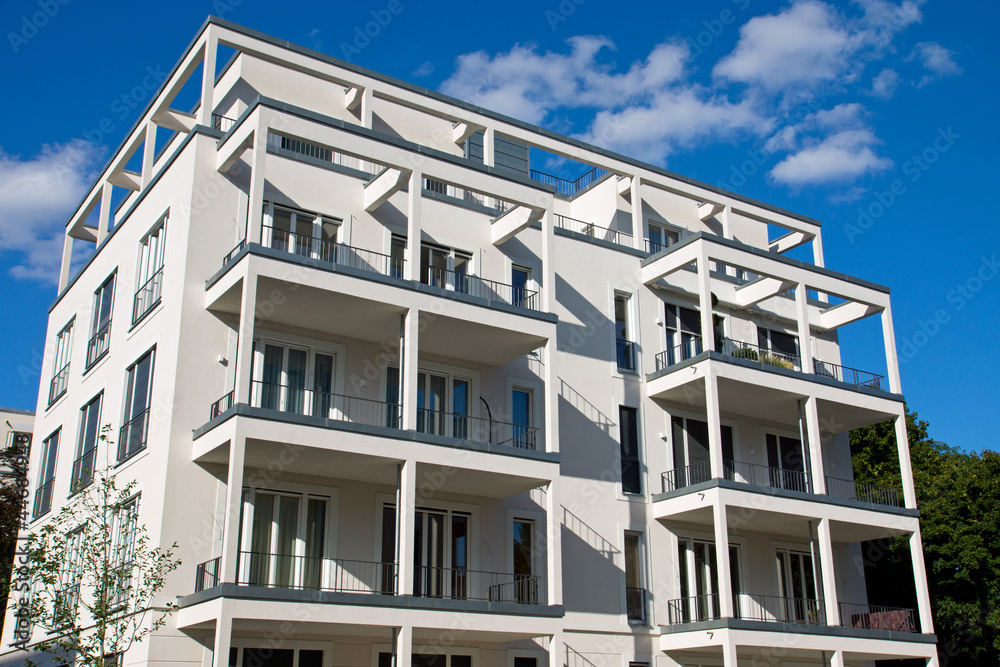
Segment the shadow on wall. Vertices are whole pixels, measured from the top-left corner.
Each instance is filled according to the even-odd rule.
[[[576,355],[611,362],[613,352],[608,329],[612,323],[607,315],[588,300],[560,276],[556,275],[556,301],[569,311],[570,319],[560,318],[558,325],[558,349],[562,352],[571,352]],[[573,324],[572,319],[579,321]]]
[[[567,509],[563,507],[562,546],[564,557],[563,573],[564,587],[564,602],[566,609],[575,612],[585,612],[606,614],[613,611],[616,605],[610,601],[618,601],[623,571],[616,562],[620,560],[618,547],[588,525]]]

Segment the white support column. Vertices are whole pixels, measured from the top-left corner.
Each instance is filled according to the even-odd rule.
[[[724,465],[722,447],[721,424],[721,412],[718,388],[718,379],[713,368],[709,365],[706,370],[705,378],[706,408],[708,428],[711,477],[715,479],[722,479],[724,475]]]
[[[201,101],[197,116],[197,124],[211,127],[211,116],[214,110],[214,89],[218,40],[210,26],[208,27],[204,48],[205,52],[202,63],[202,80]]]
[[[543,369],[544,415],[544,431],[543,442],[547,452],[558,453],[560,448],[559,437],[559,410],[557,385],[559,376],[556,367],[556,363],[559,357],[556,338],[550,338],[545,344],[543,357],[544,365]]]
[[[732,584],[730,572],[729,545],[728,536],[727,507],[721,500],[717,500],[713,506],[713,514],[718,572],[718,589],[720,601],[720,612],[722,618],[730,618],[734,616],[734,606]]]
[[[544,213],[541,221],[542,233],[542,268],[541,305],[543,312],[554,313],[556,300],[555,289],[555,260],[554,256],[555,248],[555,218],[552,200]]]
[[[562,631],[557,631],[549,638],[548,655],[548,667],[564,667],[565,663],[564,655],[565,647]]]
[[[894,425],[896,437],[897,448],[904,498],[904,504],[906,508],[913,509],[917,507],[908,440],[905,416],[905,412],[900,414],[895,418]]]
[[[253,342],[257,293],[257,275],[249,273],[244,277],[237,345],[236,366],[234,382],[234,404],[249,404],[251,397],[251,375]]]
[[[894,329],[891,311],[891,306],[887,303],[881,314],[881,318],[885,350],[890,391],[897,394],[901,393],[901,383],[896,345],[894,334]]]
[[[403,430],[416,430],[417,420],[419,341],[419,310],[411,309],[404,315],[403,330],[401,372],[402,426]]]
[[[834,651],[831,658],[831,667],[845,667],[845,659],[844,661],[843,651]]]
[[[231,646],[232,624],[232,619],[230,615],[223,610],[216,622],[216,626],[213,647],[213,661],[214,667],[227,667],[229,663],[229,657]]]
[[[814,396],[809,396],[805,402],[806,433],[810,455],[810,471],[813,479],[812,488],[815,494],[825,495],[827,491],[821,432],[819,426],[818,399]]]
[[[724,667],[738,667],[737,657],[738,658],[737,646],[728,633],[723,643],[723,661]]]
[[[393,667],[410,667],[412,663],[412,652],[413,630],[412,626],[399,627],[397,631],[395,651],[395,662]]]
[[[248,243],[260,244],[262,235],[262,223],[266,169],[267,126],[260,122],[254,134],[254,143],[252,149],[251,171],[247,220],[246,238]]]
[[[634,247],[640,250],[644,250],[643,236],[644,232],[643,217],[643,209],[641,193],[641,181],[640,176],[636,175],[632,177],[630,188],[633,240]]]
[[[223,526],[223,542],[220,566],[220,583],[236,583],[240,541],[240,523],[242,495],[242,486],[244,474],[246,440],[244,436],[236,434],[230,442],[229,465],[228,470],[226,496],[226,514]]]
[[[406,258],[403,277],[407,280],[419,280],[420,274],[420,266],[422,194],[424,176],[421,171],[414,169],[409,178],[407,208],[407,242],[405,254]]]
[[[808,286],[804,283],[800,283],[796,286],[795,293],[799,346],[799,353],[803,372],[810,373],[814,372],[813,356],[811,346],[811,333],[809,323],[808,300]]]
[[[836,572],[833,553],[831,527],[829,518],[820,519],[818,531],[822,582],[827,625],[834,626],[840,626],[839,603],[836,580]]]
[[[562,587],[561,518],[560,485],[558,476],[549,483],[545,492],[546,532],[545,550],[546,566],[546,605],[559,605],[563,604]]]
[[[110,219],[112,203],[113,185],[109,182],[105,182],[102,187],[99,212],[99,217],[97,237],[97,245],[99,246],[107,236],[110,230]]]
[[[397,595],[412,595],[413,591],[414,547],[414,529],[416,502],[416,461],[411,460],[403,463],[400,478],[400,490],[397,511]]]
[[[698,282],[699,290],[699,309],[701,320],[702,351],[715,351],[713,312],[711,293],[711,286],[710,263],[707,253],[703,251],[697,261]]]
[[[909,542],[914,579],[921,632],[925,634],[932,634],[934,629],[923,550],[919,525],[916,531],[910,535]]]
[[[72,260],[72,253],[74,240],[67,229],[65,234],[58,288],[59,293],[66,289],[68,284]]]
[[[483,161],[484,165],[491,167],[495,166],[495,130],[491,127],[487,127],[484,132],[483,147]]]
[[[156,141],[157,125],[150,119],[146,125],[145,133],[141,179],[141,189],[145,189],[151,180],[153,172],[153,168],[156,155]]]

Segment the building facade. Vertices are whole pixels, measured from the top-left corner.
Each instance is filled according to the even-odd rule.
[[[50,316],[31,468],[33,528],[43,524],[96,467],[113,466],[120,479],[138,481],[137,513],[155,545],[176,543],[183,565],[171,574],[157,604],[179,604],[166,626],[124,655],[124,664],[481,667],[586,667],[865,664],[877,659],[918,658],[937,664],[887,288],[824,268],[820,223],[213,18],[204,25],[68,223],[59,292]],[[917,610],[868,606],[860,544],[890,535],[909,535],[918,604]],[[887,489],[853,482],[848,430],[894,419],[904,488]],[[838,330],[867,317],[881,318],[887,372],[871,374],[841,365]],[[572,180],[531,169],[551,157],[564,159]],[[76,276],[70,262],[80,243],[97,248]],[[96,435],[103,424],[113,424],[111,444]]]

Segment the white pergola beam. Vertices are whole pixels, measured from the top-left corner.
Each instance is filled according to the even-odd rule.
[[[142,184],[142,175],[128,170],[122,169],[113,173],[108,177],[107,181],[113,185],[128,189],[134,191],[140,191]]]
[[[705,221],[719,214],[724,210],[725,206],[722,204],[711,202],[704,202],[698,208],[699,220]]]
[[[462,144],[472,135],[478,131],[486,129],[482,126],[465,122],[457,123],[453,128],[453,142],[458,145]]]
[[[186,113],[169,108],[164,108],[158,112],[153,116],[153,120],[156,124],[169,130],[186,133],[191,131],[194,127],[197,121],[194,115]]]
[[[364,209],[368,212],[372,212],[406,184],[411,172],[393,168],[387,168],[364,187]]]
[[[516,236],[519,232],[529,227],[543,215],[544,211],[525,206],[516,206],[503,214],[492,222],[492,244],[497,246]]]
[[[617,191],[620,196],[627,197],[631,197],[632,180],[632,176],[625,176],[618,179],[617,186]]]
[[[793,231],[780,237],[769,244],[769,251],[781,254],[804,244],[812,240],[815,237],[802,231]]]
[[[831,330],[838,328],[880,312],[882,309],[872,305],[854,301],[843,303],[821,311],[820,316],[820,325],[823,329]]]
[[[795,287],[795,282],[765,276],[760,279],[737,288],[735,292],[737,304],[742,307],[747,307],[758,303]]]
[[[346,91],[344,103],[347,110],[355,110],[361,103],[363,99],[365,88],[363,87],[351,87]]]

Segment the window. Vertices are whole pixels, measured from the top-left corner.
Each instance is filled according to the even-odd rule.
[[[667,366],[680,362],[700,354],[702,350],[700,314],[698,310],[666,303],[665,310]]]
[[[647,249],[650,254],[654,254],[671,246],[677,243],[679,239],[679,230],[658,223],[648,222],[648,245]]]
[[[471,417],[471,379],[440,371],[420,370],[417,379],[417,432],[490,443],[493,436],[488,422]],[[398,368],[390,367],[387,372],[386,402],[390,404],[398,403],[400,392]],[[512,435],[500,433],[501,438],[510,442]],[[492,424],[495,429],[501,429],[500,424]]]
[[[536,437],[537,429],[533,427],[533,393],[530,389],[514,387],[512,391],[512,412],[513,434],[512,444],[516,447],[534,450],[536,446]]]
[[[88,369],[107,353],[109,347],[115,283],[116,274],[114,272],[95,293],[92,319],[91,338],[88,345],[87,364]]]
[[[251,397],[251,406],[260,408],[333,419],[355,420],[356,415],[352,415],[352,403],[342,395],[334,393],[336,383],[337,360],[336,353],[288,345],[278,342],[255,340],[253,345]]]
[[[396,234],[392,234],[390,242],[390,257],[389,276],[402,279],[404,276],[404,272],[406,249],[407,240],[405,236]]]
[[[761,361],[772,365],[792,369],[800,366],[797,335],[766,328],[758,327],[758,344],[761,354]]]
[[[89,485],[93,479],[97,445],[100,426],[100,417],[103,392],[89,402],[81,411],[77,457],[74,463],[71,481],[71,493],[75,493]]]
[[[67,624],[75,619],[80,594],[81,570],[83,557],[82,548],[85,532],[85,528],[80,528],[67,535],[64,567],[60,573],[59,589],[54,599],[56,618]]]
[[[614,307],[617,363],[619,370],[632,372],[636,371],[635,344],[631,339],[631,332],[629,312],[630,306],[630,296],[616,293],[614,297]]]
[[[266,247],[332,263],[336,262],[337,242],[341,221],[337,219],[310,212],[280,206],[268,201],[265,205],[265,219],[262,236],[262,244]]]
[[[38,486],[36,490],[33,517],[37,519],[50,511],[51,507],[54,488],[57,455],[61,429],[58,429],[44,441],[39,476]]]
[[[671,419],[672,433],[672,444],[674,469],[664,477],[664,492],[707,481],[712,478],[710,460],[709,427],[705,421],[674,416]],[[732,478],[732,473],[734,454],[734,431],[730,425],[721,425],[723,460],[727,478]]]
[[[118,445],[118,461],[122,461],[145,449],[148,435],[151,381],[153,372],[154,350],[150,350],[132,366],[128,369],[125,405]]]
[[[161,300],[164,254],[164,244],[166,215],[157,224],[155,228],[140,242],[139,255],[136,274],[136,283],[138,287],[134,299],[132,321],[133,325],[141,321]]]
[[[811,493],[811,479],[809,474],[806,470],[803,444],[800,439],[766,432],[765,436],[769,473],[768,485],[774,488]]]
[[[631,623],[645,624],[647,607],[643,573],[642,538],[641,533],[631,532],[626,532],[624,536],[624,554],[627,620]]]
[[[61,330],[57,336],[53,359],[53,376],[50,384],[49,401],[50,405],[65,393],[68,383],[73,329],[75,318]]]
[[[678,542],[678,562],[680,599],[669,602],[669,623],[676,623],[716,619],[720,617],[720,604],[718,586],[718,570],[716,556],[716,546],[714,542],[694,539],[680,538]],[[741,585],[740,568],[740,545],[729,544],[730,578],[734,598],[741,601],[735,605],[737,617],[747,618],[749,599],[744,605]]]
[[[131,589],[134,565],[136,535],[138,527],[138,508],[139,498],[135,497],[124,504],[116,511],[113,529],[113,551],[111,555],[112,569],[112,575],[115,581],[113,597],[111,604],[112,608],[127,607]]]
[[[619,411],[621,474],[622,492],[628,494],[642,494],[639,454],[638,426],[637,409],[632,407],[620,406]]]
[[[428,654],[413,653],[411,656],[411,667],[472,667],[473,664],[472,655],[462,655]],[[378,655],[377,667],[394,667],[394,662],[392,653],[388,652],[380,652]]]
[[[476,296],[487,298],[491,295],[484,291],[482,282],[473,280],[470,276],[472,260],[472,255],[465,252],[431,244],[423,243],[421,247],[421,266],[420,281],[425,284]]]
[[[487,599],[497,601],[513,601],[514,590],[509,581],[481,580],[473,577],[470,568],[472,546],[475,542],[472,533],[472,514],[458,510],[423,507],[415,512],[414,523],[414,595],[420,597],[435,597],[455,599]],[[386,503],[383,507],[382,545],[383,561],[388,554],[395,554],[395,536],[396,514],[394,505]]]
[[[771,612],[781,621],[815,624],[821,623],[821,611],[819,606],[813,558],[810,553],[788,549],[778,548],[775,552],[778,581],[778,592],[780,600],[780,608]]]
[[[512,289],[511,300],[511,305],[524,308],[533,309],[537,309],[536,299],[537,293],[532,287],[532,273],[530,268],[518,265],[512,265],[511,270],[511,285]]]
[[[538,604],[538,580],[535,576],[535,522],[530,520],[514,518],[513,523],[512,562],[513,568],[513,590],[511,594],[514,601],[519,603]]]

